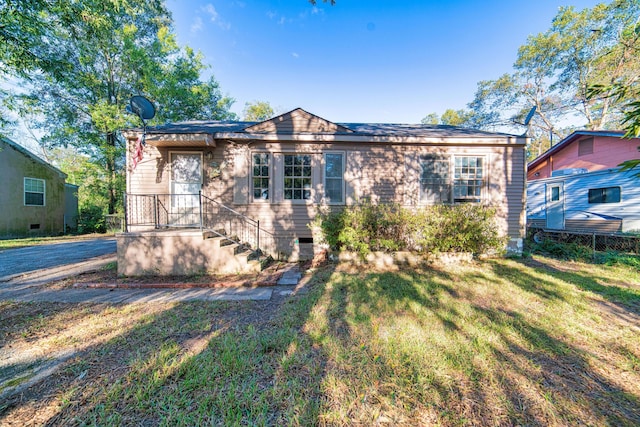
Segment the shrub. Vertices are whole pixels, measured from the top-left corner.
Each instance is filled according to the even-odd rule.
[[[375,205],[367,201],[358,205],[346,207],[338,212],[324,212],[318,216],[313,226],[321,231],[321,238],[333,248],[354,251],[363,256],[372,251],[382,251],[387,252],[404,250],[427,253],[450,252],[470,252],[476,255],[504,249],[505,239],[499,235],[495,222],[495,209],[472,204],[452,205],[439,205],[411,210],[392,204]]]
[[[80,234],[93,233],[103,233],[106,231],[105,216],[102,208],[98,206],[88,206],[81,209],[80,210],[78,221],[78,231]]]

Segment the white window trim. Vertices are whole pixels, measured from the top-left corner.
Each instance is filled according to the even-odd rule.
[[[277,189],[278,199],[273,201],[280,204],[303,205],[309,205],[316,204],[316,187],[317,183],[316,172],[321,166],[316,152],[304,151],[282,151],[276,156],[278,163],[277,162],[278,173],[275,177],[276,180],[274,185]],[[311,159],[311,197],[308,199],[285,199],[284,194],[284,181],[285,177],[284,174],[285,164],[284,157],[289,155],[298,156],[303,156],[308,155]],[[276,163],[274,160],[274,166]]]
[[[418,172],[418,204],[424,206],[428,206],[440,204],[445,204],[450,205],[466,203],[474,203],[481,204],[486,202],[488,197],[489,179],[489,164],[488,162],[489,156],[485,154],[463,153],[465,154],[457,153],[433,153],[417,152]],[[450,203],[443,203],[427,201],[423,200],[423,193],[421,181],[422,165],[420,160],[421,156],[425,156],[428,155],[436,155],[448,158],[449,168]],[[466,202],[462,201],[456,201],[454,189],[455,185],[455,164],[456,158],[461,158],[464,157],[468,157],[483,158],[483,172],[481,192],[479,201],[470,201]]]
[[[452,194],[451,196],[452,204],[469,203],[475,203],[480,204],[484,203],[487,199],[489,179],[489,170],[488,155],[483,154],[464,153],[466,154],[454,154],[451,158],[451,190]],[[455,158],[469,157],[482,158],[483,160],[483,170],[482,183],[479,201],[470,201],[466,202],[460,201],[456,202],[455,197]]]
[[[23,202],[24,206],[46,207],[46,180],[40,178],[24,177],[23,180]],[[41,181],[43,185],[43,203],[42,205],[38,204],[27,204],[26,197],[26,183],[28,179],[30,180]],[[35,192],[31,192],[29,193],[33,193]]]
[[[274,174],[275,169],[274,168],[275,157],[273,152],[262,150],[256,150],[250,152],[249,177],[249,185],[250,197],[251,203],[272,203],[275,197],[274,186],[275,177]],[[267,154],[269,157],[269,162],[268,166],[269,170],[269,185],[268,187],[269,199],[255,198],[254,194],[253,177],[254,179],[253,170],[253,158],[254,154]]]
[[[322,199],[324,204],[333,205],[346,205],[346,186],[345,182],[346,162],[346,151],[335,151],[331,150],[329,151],[322,151],[322,160],[321,165],[322,171],[322,180],[323,186],[322,191],[323,195]],[[340,154],[342,158],[342,200],[338,202],[334,201],[330,201],[326,196],[326,155],[330,154]]]

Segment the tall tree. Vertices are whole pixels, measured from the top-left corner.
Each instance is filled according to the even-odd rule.
[[[476,127],[487,128],[520,124],[531,107],[536,106],[536,113],[531,125],[532,137],[539,142],[565,136],[568,131],[562,124],[568,119],[576,117],[582,119],[586,128],[594,130],[620,126],[625,99],[613,97],[611,93],[604,93],[599,97],[590,97],[589,88],[595,85],[610,87],[613,83],[625,86],[632,84],[640,78],[640,57],[637,53],[640,45],[640,35],[635,30],[640,10],[640,3],[636,0],[617,0],[607,4],[601,4],[579,11],[572,7],[562,7],[546,32],[530,36],[525,45],[520,47],[513,73],[504,75],[496,80],[480,82],[474,99],[468,106],[474,111]]]
[[[255,101],[252,103],[247,102],[243,111],[243,120],[250,121],[263,121],[273,117],[275,114],[274,110],[268,102],[264,101]]]
[[[14,2],[0,0],[5,8],[0,16],[0,42],[9,42],[0,52],[0,59],[14,75],[24,79],[27,93],[21,96],[21,113],[30,117],[43,133],[42,143],[46,146],[71,145],[90,157],[105,170],[109,214],[114,212],[122,185],[124,144],[119,133],[122,128],[140,125],[134,117],[125,113],[125,107],[131,95],[144,94],[155,100],[158,112],[155,122],[195,119],[222,119],[230,116],[228,109],[232,100],[221,95],[217,82],[212,77],[203,81],[200,77],[205,68],[201,55],[188,48],[180,50],[173,34],[171,17],[161,0],[138,2],[127,0],[84,0],[73,2],[58,0],[29,0]]]

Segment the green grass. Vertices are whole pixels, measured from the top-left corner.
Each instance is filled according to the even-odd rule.
[[[60,424],[125,425],[375,425],[639,425],[640,412],[640,272],[626,264],[595,265],[536,257],[524,260],[491,260],[476,264],[438,269],[407,269],[384,271],[336,265],[316,270],[311,293],[290,298],[279,305],[272,302],[176,304],[140,313],[144,306],[96,307],[84,311],[95,322],[122,321],[121,332],[84,350],[64,372],[68,377],[46,396],[58,396],[60,410],[50,419]],[[70,315],[55,310],[44,324],[39,316],[22,316],[10,327],[9,336],[33,342],[48,327],[53,334],[64,323],[83,320],[83,310]],[[26,310],[25,305],[3,304],[0,313]],[[15,420],[10,409],[0,416],[0,423]],[[78,373],[87,371],[86,377],[78,381]]]
[[[59,243],[81,239],[87,239],[108,236],[114,234],[91,234],[89,235],[68,235],[62,236],[40,237],[19,238],[13,239],[0,239],[0,250],[10,249],[14,249],[31,246],[48,244]]]

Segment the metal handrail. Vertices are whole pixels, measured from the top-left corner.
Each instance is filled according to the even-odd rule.
[[[198,203],[194,206],[183,206],[194,210],[188,213],[195,221],[189,224],[172,224],[176,226],[198,227],[202,230],[206,229],[239,245],[255,244],[255,249],[260,250],[260,233],[265,231],[260,229],[260,221],[243,214],[205,195],[200,191],[198,193],[180,194],[171,193],[143,194],[124,194],[125,210],[125,226],[128,233],[130,226],[148,226],[152,225],[156,228],[166,227],[172,225],[170,217],[174,215],[181,215],[180,211],[175,211],[165,199],[172,200],[171,198],[177,196],[198,196]],[[225,233],[229,231],[228,236],[215,229],[216,225],[208,223],[209,218],[217,216],[213,210],[208,211],[207,206],[211,206],[211,204],[239,219],[239,222],[229,221],[225,229]],[[247,234],[247,228],[242,223],[251,228],[255,228],[255,236],[251,236],[252,233]],[[238,239],[233,239],[234,227],[238,233]],[[243,233],[246,242],[241,242]],[[224,225],[226,221],[218,224]],[[255,238],[254,243],[250,241]]]

